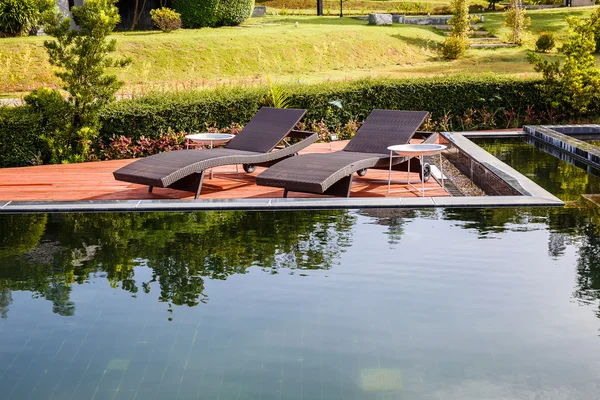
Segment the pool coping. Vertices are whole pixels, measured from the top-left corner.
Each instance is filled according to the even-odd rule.
[[[437,208],[523,207],[527,206],[544,207],[562,207],[565,203],[514,169],[493,156],[468,139],[468,137],[512,137],[525,135],[521,132],[441,132],[440,136],[464,152],[514,188],[521,196],[480,196],[446,197],[396,198],[278,198],[207,200],[107,200],[85,201],[0,201],[0,214],[17,213],[56,212],[124,212],[131,211],[142,212],[165,211],[200,211],[223,210],[239,211],[246,210],[271,210],[345,209],[390,208]]]
[[[568,155],[595,168],[600,168],[600,150],[594,145],[578,139],[571,135],[584,134],[591,130],[600,137],[600,125],[594,124],[586,124],[584,125],[528,125],[523,127],[525,133],[539,141],[556,148],[562,152]]]

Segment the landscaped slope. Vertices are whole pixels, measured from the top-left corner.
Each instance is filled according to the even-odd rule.
[[[118,52],[133,57],[133,63],[118,74],[129,90],[139,85],[145,90],[159,84],[172,89],[185,87],[210,86],[217,84],[246,84],[258,81],[263,85],[267,76],[275,81],[290,80],[311,81],[379,76],[392,77],[423,76],[491,72],[506,74],[533,74],[533,69],[527,61],[526,54],[538,32],[549,30],[556,31],[558,38],[566,34],[564,19],[567,15],[585,15],[591,13],[591,8],[578,10],[566,9],[528,12],[532,22],[530,41],[522,48],[487,50],[470,50],[464,58],[452,62],[440,61],[435,50],[444,39],[443,35],[432,28],[412,25],[396,25],[389,27],[368,26],[366,22],[350,18],[279,16],[250,20],[242,27],[193,30],[181,30],[167,35],[158,31],[121,33],[114,35],[118,42]],[[0,39],[0,92],[27,91],[40,86],[59,85],[46,59],[43,43],[44,37]],[[502,13],[486,14],[485,28],[502,36]]]

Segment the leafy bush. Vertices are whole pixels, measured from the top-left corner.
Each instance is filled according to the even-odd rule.
[[[539,36],[536,42],[536,51],[541,52],[547,52],[553,49],[555,45],[555,37],[553,33],[551,32],[542,32]]]
[[[172,0],[172,6],[181,16],[183,26],[187,28],[198,28],[216,26],[216,9],[220,0],[204,0],[200,1],[196,0]]]
[[[42,88],[33,91],[31,94],[25,97],[26,103],[40,115],[42,122],[42,127],[40,138],[45,141],[51,156],[50,162],[61,162],[70,148],[70,132],[64,129],[65,122],[72,119],[73,110],[69,103],[63,98],[59,91]]]
[[[558,50],[566,56],[563,66],[559,61],[549,61],[542,58],[536,53],[528,53],[529,61],[534,64],[535,70],[543,74],[543,82],[537,87],[543,94],[545,103],[559,112],[574,116],[597,114],[600,110],[600,71],[597,67],[593,53],[596,49],[595,32],[600,21],[598,18],[582,19],[575,17],[567,17],[567,22],[569,26],[569,37]]]
[[[186,28],[194,28],[211,27],[227,25],[238,25],[250,17],[254,6],[254,0],[205,0],[201,1],[195,0],[172,0],[173,8],[180,13],[183,23]]]
[[[0,0],[0,36],[20,36],[27,35],[32,27],[34,27],[39,17],[40,8],[37,0]]]
[[[149,12],[151,16],[155,26],[161,30],[167,33],[181,28],[182,23],[181,19],[181,15],[175,11],[169,8],[164,7],[159,9],[154,9]]]
[[[218,5],[217,11],[216,13],[217,25],[232,26],[239,25],[251,16],[254,6],[254,0],[231,0],[225,1],[221,0]]]
[[[166,133],[162,134],[157,139],[153,139],[142,136],[136,141],[131,138],[120,136],[114,139],[107,145],[99,142],[99,159],[103,160],[120,159],[126,159],[143,157],[161,152],[184,149],[185,136],[185,132],[180,132],[176,133],[170,129]]]
[[[446,39],[441,48],[441,53],[443,58],[447,60],[453,60],[457,59],[463,55],[466,51],[468,46],[468,42],[466,39],[456,36],[452,35]]]
[[[27,166],[40,164],[49,160],[47,153],[45,144],[41,137],[44,131],[44,124],[43,117],[29,106],[14,107],[0,106],[0,167]]]

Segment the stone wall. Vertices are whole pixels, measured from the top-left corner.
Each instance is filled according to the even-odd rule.
[[[564,0],[563,3],[565,6],[578,7],[587,6],[591,6],[595,5],[595,0]]]
[[[446,25],[453,16],[433,16],[429,17],[404,17],[404,22],[402,22],[406,24],[429,25]]]

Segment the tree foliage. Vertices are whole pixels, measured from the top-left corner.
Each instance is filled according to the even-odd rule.
[[[54,74],[64,82],[63,88],[68,94],[67,102],[71,110],[70,117],[59,130],[50,133],[49,142],[55,154],[55,161],[83,161],[86,153],[89,141],[96,136],[99,128],[98,111],[112,100],[122,84],[115,75],[106,73],[106,69],[112,67],[123,67],[129,63],[130,59],[115,59],[108,56],[116,50],[116,40],[107,38],[121,19],[115,4],[118,0],[86,0],[83,7],[73,7],[72,12],[77,28],[71,29],[71,20],[58,13],[48,17],[45,26],[45,31],[56,39],[43,42],[49,56],[49,62],[59,70]]]
[[[43,14],[54,8],[54,0],[0,0],[0,36],[21,36],[29,34],[31,30],[36,28],[39,21]]]
[[[510,6],[504,14],[504,25],[511,30],[510,39],[513,44],[521,45],[523,42],[525,32],[527,28],[531,23],[531,19],[526,16],[526,10],[521,0],[511,0]]]
[[[600,111],[600,71],[597,67],[593,53],[596,49],[596,40],[595,33],[600,23],[599,13],[595,13],[590,19],[582,19],[575,17],[568,17],[567,21],[570,30],[568,38],[558,50],[566,56],[563,65],[558,61],[549,61],[534,53],[528,53],[529,61],[534,64],[535,70],[543,74],[543,82],[539,85],[549,105],[560,112],[570,115],[582,115],[591,114]]]
[[[468,38],[471,30],[468,4],[466,0],[451,0],[451,7],[453,11],[453,17],[449,22],[452,26],[451,36],[446,40],[442,46],[442,56],[446,59],[456,59],[462,56],[468,47]]]

